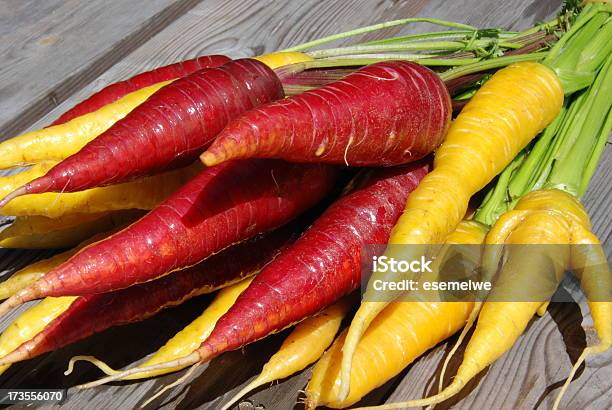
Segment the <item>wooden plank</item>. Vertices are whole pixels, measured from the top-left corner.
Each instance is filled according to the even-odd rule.
[[[146,41],[195,4],[198,0],[135,0],[127,2],[121,0],[84,2],[76,0],[54,0],[41,2],[33,0],[2,0],[0,16],[0,58],[3,62],[0,72],[0,140],[10,137],[22,130],[83,86],[89,83],[130,52]]]
[[[390,2],[346,1],[308,2],[286,1],[259,2],[253,1],[229,2],[216,0],[202,2],[109,69],[91,84],[70,97],[67,106],[105,84],[144,69],[200,54],[218,52],[236,57],[262,53],[324,35],[383,20],[418,15],[453,19],[481,26],[504,26],[508,28],[522,28],[553,14],[560,2],[529,2],[525,0],[513,0],[501,3],[468,1],[452,2],[433,0]],[[569,368],[569,362],[558,358],[574,357],[586,338],[579,324],[583,317],[587,331],[590,324],[584,301],[574,289],[576,304],[556,305],[550,308],[550,315],[535,321],[516,347],[467,390],[467,396],[457,408],[484,407],[498,408],[531,407],[541,398],[542,408],[550,405],[551,394],[545,395],[547,387],[562,379]],[[77,354],[94,354],[116,366],[122,366],[151,352],[196,315],[207,301],[198,299],[142,323],[113,329],[69,347],[24,364],[14,366],[3,379],[3,386],[48,386],[59,381],[65,388],[92,379],[100,375],[88,365],[79,366],[75,375],[65,378],[61,375],[70,356]],[[282,334],[237,351],[224,355],[207,367],[185,388],[172,391],[156,404],[168,408],[216,408],[259,371],[262,365],[280,344]],[[140,404],[155,391],[181,375],[177,373],[142,383],[122,383],[84,392],[71,389],[66,408],[130,408]],[[418,397],[428,392],[429,380],[436,372],[447,345],[441,345],[391,381],[367,397],[363,403],[375,404],[383,401],[393,392],[389,400]],[[598,408],[610,407],[609,399],[604,393],[610,389],[609,354],[593,360],[572,387],[567,402],[573,408],[590,401]],[[596,230],[602,239],[610,236],[610,200],[608,183],[610,176],[610,154],[608,146],[604,165],[600,167],[585,200],[593,218]],[[308,379],[309,370],[249,396],[255,404],[263,404],[266,409],[291,409]],[[55,118],[65,107],[61,106],[36,124],[42,125]],[[424,26],[394,28],[394,34],[422,30]],[[108,348],[118,340],[125,341],[124,347]],[[494,402],[495,397],[507,403]]]

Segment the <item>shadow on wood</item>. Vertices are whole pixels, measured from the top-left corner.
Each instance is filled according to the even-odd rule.
[[[583,318],[579,305],[575,302],[554,302],[549,305],[547,311],[555,322],[562,336],[571,363],[574,365],[584,349],[587,345],[586,334],[581,325]],[[546,387],[534,406],[535,409],[539,408],[544,402],[550,393],[560,388],[564,384],[566,379],[554,383]],[[559,288],[558,293],[563,293],[562,297],[567,300],[575,300],[573,296],[567,292],[564,288]],[[584,371],[585,367],[584,362],[576,373],[574,380],[579,378]],[[571,371],[568,367],[567,374]]]

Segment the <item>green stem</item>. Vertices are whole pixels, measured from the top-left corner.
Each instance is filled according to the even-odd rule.
[[[456,51],[469,51],[488,46],[493,45],[493,40],[478,40],[468,43],[464,41],[426,41],[409,43],[393,44],[371,45],[359,45],[313,51],[306,53],[314,58],[320,58],[359,54],[410,51],[445,51],[449,52]],[[503,41],[499,43],[500,47],[517,49],[523,46],[519,43],[511,43]]]
[[[518,199],[535,187],[538,177],[543,171],[542,167],[546,154],[550,149],[553,139],[563,122],[567,110],[565,105],[559,114],[536,141],[527,157],[520,167],[514,174],[512,180],[508,185],[507,189],[510,202],[510,208],[512,208]]]
[[[466,36],[474,35],[479,31],[469,30],[450,30],[448,31],[441,31],[431,32],[412,34],[370,41],[363,43],[358,43],[358,45],[371,45],[388,44],[413,42],[432,39],[436,39],[440,40],[444,39],[453,38],[465,39]],[[498,37],[505,40],[507,39],[514,38],[521,33],[506,31],[499,31]]]
[[[514,159],[504,170],[500,175],[493,188],[486,196],[481,206],[476,212],[473,219],[481,223],[488,225],[492,225],[497,218],[508,210],[507,201],[507,187],[515,171],[522,163],[525,157],[525,153],[521,151]]]
[[[473,64],[463,66],[452,69],[445,72],[440,75],[443,81],[446,81],[464,76],[465,75],[488,70],[505,66],[513,63],[527,61],[537,61],[543,59],[547,54],[547,52],[538,52],[536,53],[524,54],[508,56],[504,56],[492,59],[480,61]]]
[[[602,134],[609,130],[602,130],[610,109],[610,97],[612,93],[612,56],[609,56],[592,85],[583,94],[584,101],[574,118],[563,148],[559,151],[555,159],[555,163],[545,186],[562,189],[575,195],[579,195],[585,188],[584,180],[585,166],[593,161],[598,162],[600,152],[597,148],[601,144],[600,139]]]
[[[433,56],[422,54],[373,54],[371,55],[361,55],[341,56],[333,58],[316,60],[303,63],[304,69],[319,68],[325,68],[341,66],[359,66],[373,64],[381,61],[390,60],[399,60],[414,61],[426,66],[456,66],[472,64],[480,60],[479,58],[451,58],[447,59],[441,58],[432,58]]]
[[[585,6],[576,19],[573,25],[552,48],[544,63],[555,71],[561,82],[565,93],[569,94],[589,86],[593,81],[598,69],[610,53],[612,49],[610,38],[612,28],[609,24],[612,8],[611,4],[596,3]]]
[[[515,40],[518,38],[530,35],[535,33],[539,31],[549,31],[559,26],[559,18],[554,19],[537,25],[519,33],[518,33],[512,37],[509,37],[508,40]]]
[[[579,197],[582,197],[586,192],[591,179],[595,172],[602,154],[606,145],[609,136],[612,129],[612,108],[608,113],[607,118],[595,145],[595,148],[591,157],[584,170],[582,180],[578,192]]]
[[[375,45],[388,44],[401,43],[432,39],[437,39],[460,38],[475,32],[468,30],[453,30],[449,31],[440,31],[423,33],[413,34],[376,40],[356,44],[359,45]]]
[[[469,25],[433,18],[405,18],[407,19],[402,19],[385,22],[356,29],[345,32],[332,35],[321,38],[288,48],[280,51],[301,51],[320,45],[329,43],[338,40],[387,28],[402,25],[419,22],[423,22],[453,28],[467,30],[477,30],[477,28]]]

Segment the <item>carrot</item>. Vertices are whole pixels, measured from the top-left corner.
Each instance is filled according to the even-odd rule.
[[[63,313],[77,297],[64,297],[62,298],[47,298],[24,312],[13,321],[0,336],[0,355],[4,356],[18,348],[23,342],[30,339],[43,330],[46,325]],[[0,374],[7,370],[11,364],[0,365]]]
[[[351,373],[351,390],[346,399],[340,399],[338,395],[340,368],[346,331],[315,366],[312,377],[306,389],[306,409],[313,409],[320,405],[335,408],[345,408],[357,402],[365,395],[400,373],[403,369],[425,352],[455,333],[463,326],[471,310],[472,302],[394,302],[385,308],[375,320],[358,345],[354,360],[354,368]]]
[[[156,278],[174,270],[190,266],[233,244],[274,228],[287,222],[322,199],[332,188],[338,172],[330,167],[317,165],[305,166],[272,161],[254,160],[228,163],[224,166],[204,170],[154,210],[127,228],[106,239],[85,248],[66,262],[48,273],[36,283],[14,295],[0,306],[0,311],[4,312],[26,301],[48,296],[84,295],[120,289]]]
[[[435,300],[423,290],[416,291],[409,301],[393,302],[386,307],[367,330],[359,343],[354,356],[350,376],[350,393],[344,400],[339,396],[341,384],[341,368],[346,332],[334,342],[334,344],[315,366],[306,390],[306,409],[312,409],[318,406],[326,406],[334,408],[343,408],[352,405],[377,387],[383,384],[399,373],[423,353],[456,332],[464,325],[473,306],[473,301],[457,302],[440,302]],[[474,221],[463,220],[454,232],[446,238],[445,244],[483,244],[487,227]],[[436,280],[440,268],[444,266],[446,258],[436,258],[429,280]]]
[[[0,143],[0,169],[8,168],[36,163],[43,161],[59,161],[75,153],[93,139],[105,131],[161,88],[170,83],[169,81],[153,85],[128,94],[116,101],[88,114],[75,118],[68,122],[42,129],[29,132],[7,140]]]
[[[529,193],[518,202],[515,211],[523,215],[521,219],[500,219],[493,227],[489,235],[507,230],[499,228],[499,224],[510,224],[505,237],[505,244],[519,244],[518,249],[510,250],[507,254],[495,285],[479,313],[477,326],[466,348],[462,362],[453,381],[446,389],[434,396],[424,399],[389,404],[374,407],[380,409],[388,409],[423,406],[439,403],[455,395],[475,376],[511,348],[518,337],[522,334],[542,303],[547,301],[555,291],[570,260],[570,245],[573,234],[579,227],[591,227],[588,217],[576,199],[572,196],[560,190],[545,190]],[[529,244],[546,244],[534,250]]]
[[[348,313],[353,301],[349,298],[344,298],[317,315],[300,322],[284,341],[278,352],[273,355],[264,366],[261,373],[241,390],[220,409],[227,410],[240,398],[256,388],[279,379],[283,379],[302,370],[312,363],[319,359],[326,349],[331,345],[344,317]]]
[[[353,190],[330,206],[300,238],[263,269],[230,309],[218,322],[209,337],[191,354],[168,362],[142,368],[133,368],[82,386],[90,387],[137,373],[193,365],[186,374],[154,396],[151,400],[167,389],[179,384],[193,373],[199,364],[230,350],[239,348],[289,326],[320,311],[356,288],[360,282],[362,256],[375,251],[365,245],[378,243],[387,239],[391,226],[397,218],[405,198],[427,171],[427,163],[416,163],[405,167],[366,173],[353,184]]]
[[[195,175],[202,169],[201,164],[195,164],[184,168],[122,184],[91,189],[81,192],[57,194],[52,193],[29,195],[15,200],[0,210],[0,214],[18,216],[38,215],[53,218],[76,213],[98,213],[116,210],[135,209],[149,210],[155,207]],[[46,162],[37,164],[26,170],[17,174],[8,176],[0,176],[0,195],[11,191],[15,188],[43,174],[52,167],[54,163]]]
[[[32,284],[45,275],[49,271],[63,263],[75,254],[81,249],[91,243],[109,236],[113,232],[105,232],[93,236],[80,244],[77,247],[55,255],[47,259],[40,260],[29,265],[14,273],[7,279],[0,282],[0,300],[5,299]]]
[[[96,92],[67,111],[54,121],[51,125],[56,125],[65,123],[75,118],[97,110],[106,105],[114,102],[126,95],[137,90],[159,83],[183,77],[201,69],[221,66],[232,60],[230,58],[220,55],[206,55],[156,68],[152,70],[138,74],[126,80],[113,83]]]
[[[448,233],[453,231],[465,213],[471,196],[482,188],[512,160],[524,146],[552,121],[559,111],[563,100],[563,91],[557,77],[550,69],[539,63],[527,62],[513,64],[500,70],[491,77],[472,98],[452,124],[444,142],[436,152],[433,172],[427,175],[407,200],[405,211],[391,233],[390,244],[431,244],[440,243]],[[372,320],[389,303],[382,301],[364,301],[352,321],[343,352],[343,364],[341,397],[347,397],[351,358],[361,336]],[[370,285],[376,280],[382,279],[384,274],[374,271],[364,296],[365,300],[375,291]],[[412,256],[403,254],[400,259],[413,260]],[[387,250],[386,255],[393,258]]]
[[[294,51],[281,51],[277,52],[274,52],[258,56],[253,58],[265,64],[272,69],[275,69],[287,65],[309,61],[313,61],[313,58],[306,54],[300,52]]]
[[[277,158],[299,162],[320,162],[361,166],[396,165],[420,159],[428,154],[440,144],[448,128],[451,112],[450,98],[444,85],[435,73],[424,67],[411,62],[394,61],[373,64],[321,88],[300,94],[256,108],[230,122],[201,157],[205,165],[212,166],[235,158]]]
[[[72,297],[62,297],[66,302],[66,310],[46,325],[43,330],[0,359],[0,366],[32,358],[46,352],[55,350],[111,327],[145,319],[168,307],[177,305],[193,297],[213,291],[253,275],[287,245],[294,233],[294,229],[283,227],[267,235],[234,246],[192,267],[174,272],[161,278],[141,285],[107,293],[88,295],[76,298]],[[296,228],[293,223],[290,228]]]
[[[62,161],[43,176],[22,186],[0,201],[0,208],[18,195],[48,192],[73,192],[89,188],[123,182],[189,162],[194,159],[223,128],[229,120],[255,106],[283,97],[282,84],[274,72],[261,62],[251,59],[242,59],[230,62],[220,67],[201,70],[175,81],[157,92],[102,134],[89,143],[77,153]]]
[[[77,214],[69,214],[57,220],[41,216],[33,216],[17,217],[14,222],[0,233],[0,247],[7,248],[38,249],[58,249],[72,247],[98,233],[110,230],[134,221],[143,215],[144,211],[134,210],[126,210],[107,213]]]
[[[238,297],[248,286],[253,280],[252,276],[220,290],[211,303],[200,316],[178,333],[141,365],[143,367],[179,358],[192,352],[209,336],[219,318],[228,311]],[[71,359],[65,374],[69,374],[73,371],[74,365],[77,361],[86,361],[92,363],[108,375],[113,375],[120,372],[112,369],[103,362],[92,356],[76,356]],[[181,370],[185,366],[134,374],[122,378],[122,380],[131,380],[152,377]]]

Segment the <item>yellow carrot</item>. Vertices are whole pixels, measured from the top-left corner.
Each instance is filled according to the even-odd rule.
[[[288,377],[302,370],[312,363],[319,359],[326,349],[332,343],[344,317],[350,309],[353,300],[349,298],[344,298],[317,315],[306,319],[298,324],[281,346],[278,352],[274,354],[264,366],[260,375],[248,384],[223,406],[222,410],[228,410],[234,402],[249,392],[267,383]]]
[[[59,161],[77,152],[87,143],[106,130],[117,121],[143,102],[156,91],[172,81],[165,81],[130,93],[113,103],[107,105],[95,111],[76,118],[66,123],[34,131],[12,138],[0,143],[0,169],[35,163],[48,160]]]
[[[275,52],[271,53],[258,56],[253,58],[258,60],[273,69],[283,66],[307,61],[312,61],[313,58],[304,53],[298,52]]]
[[[218,319],[225,314],[234,303],[238,297],[248,286],[254,277],[250,277],[220,290],[212,302],[200,316],[173,337],[153,355],[138,367],[144,367],[173,360],[184,356],[196,350],[212,331]],[[86,356],[76,356],[70,360],[66,374],[71,373],[75,362],[80,361],[88,361],[95,365],[108,375],[119,373],[94,357]],[[130,380],[148,378],[181,370],[187,366],[180,366],[173,368],[137,373],[126,376],[122,380]]]
[[[473,304],[472,302],[393,302],[374,320],[359,343],[354,356],[350,379],[351,387],[349,395],[344,400],[339,397],[341,359],[345,332],[313,368],[313,375],[306,389],[306,409],[312,409],[318,406],[325,406],[333,408],[345,408],[360,400],[365,395],[400,373],[403,369],[429,349],[452,335],[464,325]]]
[[[391,234],[389,244],[438,244],[456,227],[466,212],[470,197],[486,185],[543,129],[552,121],[559,112],[563,101],[563,89],[555,73],[544,65],[532,62],[515,63],[500,70],[487,81],[464,108],[451,126],[446,139],[435,154],[434,169],[409,196],[404,213],[398,221]],[[343,378],[342,397],[348,394],[348,377],[350,373],[351,357],[361,336],[372,320],[389,302],[365,301],[361,306],[352,322],[344,351],[342,371]],[[374,272],[369,283],[384,277],[380,272]],[[375,292],[369,285],[364,300],[368,299],[368,292]],[[414,259],[402,254],[401,259]],[[389,249],[386,256],[394,257]]]
[[[0,210],[1,214],[14,216],[37,215],[55,218],[68,214],[81,213],[96,213],[126,209],[139,209],[150,210],[190,179],[202,168],[197,162],[188,167],[141,179],[130,182],[71,193],[51,193],[27,195],[16,199]],[[56,163],[50,162],[38,163],[27,170],[14,175],[0,177],[0,196],[4,196],[18,187],[46,173]]]
[[[0,283],[0,299],[6,299],[37,280],[50,270],[69,259],[79,249],[77,248],[53,256],[53,257],[35,262],[16,272],[7,279]]]
[[[589,227],[590,223],[586,214],[577,200],[567,193],[557,190],[543,190],[529,193],[520,200],[515,209],[522,217],[518,223],[516,218],[500,218],[495,225],[511,223],[513,227],[505,238],[505,244],[528,246],[517,247],[515,252],[508,252],[494,288],[479,313],[477,326],[466,348],[461,366],[451,384],[437,395],[424,399],[376,406],[377,409],[390,409],[431,405],[446,400],[456,394],[477,374],[510,349],[518,337],[523,333],[529,322],[539,309],[552,295],[570,261],[570,250],[569,245],[575,241],[576,232],[582,227]],[[517,296],[522,297],[527,292],[532,300],[516,301]],[[491,232],[501,232],[506,230],[494,225]],[[530,244],[541,245],[537,249],[533,249]],[[554,275],[552,280],[548,279],[551,273]]]
[[[27,216],[17,217],[14,222],[0,233],[0,247],[9,248],[34,249],[56,249],[72,247],[98,233],[111,230],[133,221],[143,215],[144,211],[134,210],[126,210],[103,213],[81,214],[69,214],[56,219],[39,216]]]
[[[4,356],[18,348],[23,343],[31,339],[43,330],[46,325],[52,321],[68,308],[74,301],[78,297],[69,297],[47,298],[27,310],[23,313],[13,322],[8,327],[0,336],[0,357]],[[0,375],[10,367],[10,364],[0,366]]]

